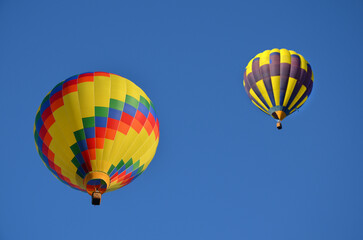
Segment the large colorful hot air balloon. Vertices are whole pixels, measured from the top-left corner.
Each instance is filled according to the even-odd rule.
[[[101,194],[118,189],[128,184],[144,172],[155,154],[159,140],[159,122],[153,104],[144,92],[132,82],[120,76],[104,72],[92,72],[73,76],[55,86],[51,92],[44,98],[36,115],[34,130],[34,134],[37,151],[47,168],[62,182],[75,189],[89,193],[92,197],[92,204],[100,205]]]
[[[278,120],[277,125],[278,130],[282,128],[281,121],[286,117],[301,107],[310,95],[313,85],[313,74],[310,66],[303,56],[293,51],[284,49],[271,49],[258,54],[248,63],[244,76],[243,84],[248,96],[255,105],[261,110],[267,114]]]

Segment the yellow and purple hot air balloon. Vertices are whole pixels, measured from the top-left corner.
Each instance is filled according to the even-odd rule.
[[[305,102],[311,93],[314,79],[311,67],[303,56],[291,50],[281,49],[271,49],[258,54],[248,63],[244,76],[243,84],[248,96],[251,100],[260,110],[278,120],[277,125],[278,130],[282,128],[281,121],[286,117],[301,107]]]
[[[130,81],[120,76],[104,72],[92,72],[73,76],[55,86],[44,99],[37,111],[34,128],[34,134],[37,151],[46,166],[60,181],[73,188],[88,193],[92,196],[92,204],[100,205],[101,194],[118,189],[128,184],[144,172],[154,156],[159,142],[159,122],[153,104],[148,97],[140,88]]]

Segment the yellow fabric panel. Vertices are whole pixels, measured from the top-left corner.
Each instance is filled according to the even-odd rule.
[[[73,134],[71,127],[69,126],[68,117],[68,112],[66,106],[62,106],[55,111],[53,112],[53,116],[55,119],[55,123],[63,137],[66,141],[67,147],[68,147],[75,143],[76,140]]]
[[[69,164],[73,157],[72,154],[70,157],[69,155],[73,153],[67,153],[69,152],[62,154],[62,149],[64,149],[64,147],[58,147],[60,146],[59,142],[52,141],[49,146],[49,149],[54,153],[55,153],[54,159],[54,163],[60,167],[61,167],[62,171],[62,173],[64,176],[66,171],[69,174],[65,175],[71,179],[73,179],[74,172],[78,171],[77,170],[75,166],[73,164]]]
[[[252,88],[251,87],[250,92],[251,96],[263,107],[267,112],[268,110],[268,109],[264,104],[258,97],[255,92],[254,92]]]
[[[283,106],[286,107],[292,93],[296,84],[297,80],[293,78],[289,77],[289,79],[285,95],[284,99]]]
[[[74,155],[69,146],[70,146],[65,139],[65,135],[63,133],[62,129],[60,129],[57,122],[56,122],[48,129],[48,133],[52,136],[52,140],[50,143],[49,148],[54,154],[54,163],[61,168],[62,175],[70,179],[73,184],[83,187],[82,179],[78,175],[74,174],[77,170],[77,169],[73,164],[69,164],[74,156]]]
[[[275,48],[271,50],[270,53],[270,54],[275,53],[280,53],[280,49],[276,48]]]
[[[122,184],[115,182],[111,182],[109,187],[107,188],[106,192],[108,193],[116,190],[121,188],[120,184],[121,185]]]
[[[245,87],[245,80],[243,80],[243,87]]]
[[[125,155],[125,154],[130,146],[134,141],[138,135],[138,134],[134,129],[130,127],[128,134],[126,136],[124,135],[124,138],[120,138],[120,134],[123,134],[119,132],[118,131],[115,138],[114,149],[111,149],[110,156],[110,160],[109,165],[114,164],[112,165],[116,166],[122,158],[126,163],[132,156],[133,158],[132,153],[126,156]],[[106,168],[102,170],[106,172],[109,170]],[[137,159],[132,159],[135,160]]]
[[[293,50],[289,50],[291,56],[292,55],[296,55],[298,54],[294,51]]]
[[[59,162],[63,162],[63,163],[67,164],[67,162],[71,161],[74,156],[73,152],[71,150],[64,140],[64,137],[62,133],[58,128],[55,123],[48,129],[48,133],[52,136],[52,141],[50,142],[49,149],[55,154],[55,158],[59,157],[60,158]],[[64,167],[69,169],[77,171],[74,165],[70,165],[72,166],[68,166]]]
[[[156,149],[158,145],[159,139],[157,139],[151,148],[146,152],[145,153],[145,154],[140,157],[140,161],[142,161],[145,165],[144,169],[146,169],[150,163],[154,156],[156,152]]]
[[[151,101],[144,91],[143,90],[139,88],[140,92],[138,93],[147,100],[150,104],[151,106]]]
[[[306,71],[307,71],[307,62],[303,56],[299,54],[298,54],[300,58],[300,67]]]
[[[102,107],[109,107],[110,91],[111,85],[111,81],[109,77],[101,76],[95,76],[94,79],[94,88],[95,96],[94,94],[95,102],[95,106]]]
[[[94,103],[94,83],[92,82],[84,82],[79,84],[78,85],[78,93],[80,105],[81,112],[82,118],[91,117],[95,116]]]
[[[102,165],[103,167],[102,159],[103,153],[103,149],[100,149],[96,148],[96,160],[94,161],[90,161],[95,163],[94,164],[93,166],[92,164],[93,171],[103,171]]]
[[[155,140],[154,143],[148,150],[145,154],[140,157],[140,166],[144,165],[143,169],[145,170],[147,168],[154,156],[155,155],[159,140],[158,138],[156,142]],[[116,183],[118,182],[111,182],[110,186],[107,190],[107,192],[110,192],[118,189],[124,185],[124,182]]]
[[[78,96],[78,92],[72,92],[63,97],[64,102],[64,106],[68,114],[64,117],[69,120],[67,121],[69,122],[72,133],[80,129],[83,129],[83,125],[82,118],[80,110],[80,106]]]
[[[132,157],[134,161],[138,160],[133,158],[133,152],[136,149],[130,150],[130,148],[135,141],[139,135],[134,129],[130,127],[129,131],[127,135],[127,140],[123,142],[123,143],[120,149],[119,150],[118,156],[126,162]],[[139,133],[142,134],[142,132]]]
[[[291,64],[291,57],[290,52],[286,49],[281,49],[280,52],[280,62],[282,63],[286,63]]]
[[[100,170],[98,169],[97,168],[97,161],[95,160],[90,160],[91,166],[93,171],[94,170]],[[96,150],[96,156],[97,154],[97,148]]]
[[[265,86],[263,80],[259,80],[261,81],[256,82],[256,84],[262,95],[264,99],[267,103],[269,106],[270,109],[272,107],[272,103],[270,99]]]
[[[276,106],[279,106],[280,104],[280,76],[271,76],[271,80],[273,91],[275,103]]]
[[[314,83],[314,75],[312,71],[312,75],[311,78]]]
[[[155,134],[153,131],[150,136],[148,136],[146,130],[144,132],[140,132],[139,136],[129,148],[125,154],[126,158],[125,156],[125,159],[129,158],[127,156],[131,154],[132,154],[133,159],[140,159],[140,161],[141,165],[145,163],[146,162],[142,162],[142,159],[139,158],[144,155],[150,148],[155,142]]]
[[[266,110],[262,109],[256,102],[252,100],[253,104],[255,105],[261,110],[267,114],[268,114]]]
[[[255,59],[260,57],[261,53],[257,54],[254,58],[250,60],[246,68],[246,76],[248,76],[248,74],[252,72],[252,64],[254,60]]]
[[[115,140],[111,140],[106,138],[104,140],[104,147],[103,151],[102,160],[100,166],[100,170],[106,172],[106,174],[110,166],[109,161],[111,149],[113,148],[114,144],[118,144],[113,141]]]
[[[117,75],[111,74],[111,98],[114,99],[124,102],[125,102],[126,95],[127,89],[127,80],[124,78]]]
[[[290,112],[289,114],[291,114],[296,111],[297,108],[295,108],[291,111]]]
[[[53,114],[55,118],[57,126],[59,127],[59,131],[64,134],[68,144],[67,148],[76,143],[76,139],[73,133],[83,128],[82,116],[81,116],[79,99],[78,96],[78,92],[71,92],[63,97],[64,105],[56,110]],[[70,179],[72,183],[76,184],[74,181],[77,179],[74,171],[73,175],[63,174]],[[68,159],[68,163],[64,165],[69,165],[69,162],[73,159]],[[79,185],[77,186],[83,187],[83,184]],[[63,164],[61,167],[63,169]]]
[[[303,85],[302,84],[301,88],[300,88],[298,93],[288,108],[290,110],[296,103],[301,97],[305,92],[307,88]]]
[[[270,50],[267,50],[263,52],[260,57],[259,64],[260,68],[262,66],[270,63]]]
[[[121,155],[122,151],[121,149],[123,145],[127,140],[128,136],[118,131],[117,130],[114,140],[114,145],[110,152],[109,158],[108,160],[108,164],[112,164],[115,166],[118,164],[121,159]]]
[[[130,81],[128,79],[126,83],[127,85],[127,95],[131,96],[136,99],[138,100],[140,99],[140,95],[141,91],[140,90],[137,86]]]

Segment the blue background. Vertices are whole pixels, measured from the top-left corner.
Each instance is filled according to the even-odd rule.
[[[267,0],[255,1],[99,1],[89,0],[37,1],[2,1],[0,3],[1,141],[0,239],[231,239],[357,240],[363,238],[363,211],[362,112],[363,1],[359,0],[333,1],[271,1]],[[33,125],[36,112],[43,98],[57,83],[73,75],[88,71],[107,71],[126,77],[142,88],[154,102],[159,116],[161,131],[160,143],[155,157],[147,171],[131,184],[120,190],[104,195],[100,207],[91,206],[89,195],[74,190],[61,183],[46,169],[36,151],[33,136]],[[312,66],[315,78],[313,92],[304,106],[284,121],[284,129],[277,132],[274,120],[261,112],[250,102],[242,86],[243,71],[250,59],[263,50],[274,48],[292,49],[303,55]]]

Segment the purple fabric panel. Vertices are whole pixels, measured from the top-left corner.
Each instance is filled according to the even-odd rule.
[[[280,74],[280,54],[278,53],[272,53],[274,54],[270,54],[270,76],[279,76]]]
[[[294,108],[301,103],[301,101],[305,99],[306,96],[309,96],[312,90],[313,85],[313,81],[311,79],[311,69],[308,65],[308,72],[304,71],[306,70],[301,70],[304,72],[303,76],[305,77],[302,82],[303,82],[303,86],[304,84],[307,88],[307,89],[300,99],[296,102],[296,103],[292,108],[292,109]]]
[[[262,74],[260,71],[259,62],[259,58],[257,58],[253,61],[252,66],[252,72],[254,76],[255,82],[256,82],[263,79]]]
[[[249,92],[251,88],[251,86],[249,82],[248,80],[247,82],[246,70],[244,74],[245,86],[244,85],[246,92],[248,96],[251,101],[254,100],[254,99]],[[255,101],[255,103],[263,109],[263,108],[259,103]]]
[[[313,82],[310,80],[309,84],[307,86],[307,92],[306,90],[307,96],[311,96],[310,95],[312,91],[313,86]]]
[[[252,72],[247,75],[247,79],[246,80],[248,81],[245,81],[249,84],[250,88],[254,88],[253,87],[255,84],[255,82]]]
[[[264,83],[268,94],[273,106],[276,106],[275,100],[274,98],[273,91],[270,74],[270,69],[269,64],[266,64],[262,66],[261,65],[260,70],[261,72],[263,77],[263,81]]]
[[[296,105],[292,106],[291,110],[292,110],[301,103],[302,99],[303,101],[304,99],[307,95],[307,91],[305,91],[305,92],[301,97],[295,104]]]
[[[308,77],[307,72],[303,69],[301,69],[300,75],[298,79],[300,79],[300,82],[301,80],[303,85],[304,83],[305,87],[308,83],[310,79]]]
[[[251,97],[249,91],[251,87],[248,81],[247,82],[246,70],[244,73],[244,78],[245,86],[244,87],[247,94],[250,99],[251,99]]]
[[[254,85],[252,85],[252,88],[260,100],[264,103],[267,108],[269,108],[269,107],[266,100],[264,98],[258,88],[256,84],[258,81],[263,79],[262,73],[261,73],[259,65],[259,58],[257,58],[253,61],[252,66],[252,73],[249,75],[253,75],[254,81]]]
[[[268,65],[264,65],[263,67],[265,70],[265,71],[260,67],[259,58],[258,58],[256,59],[255,59],[252,65],[252,71],[254,75],[254,78],[256,82],[262,80],[263,80],[268,94],[270,99],[273,97],[272,86],[270,77],[269,72],[269,67]],[[269,107],[267,103],[267,99],[264,99],[262,95],[260,96],[263,98],[259,98],[265,103],[266,107]]]
[[[291,55],[291,64],[290,77],[297,79],[299,79],[300,71],[301,67],[300,69],[300,57],[297,55]]]
[[[297,79],[297,82],[291,95],[288,102],[287,107],[290,105],[295,98],[299,91],[303,83],[303,79],[301,77],[303,73],[301,72],[305,72],[304,70],[300,68],[300,56],[296,55],[291,55],[291,64],[290,77]]]
[[[280,63],[280,104],[282,105],[284,100],[288,83],[290,72],[291,65],[287,63]]]
[[[308,72],[307,72],[304,70],[303,69],[300,78],[302,82],[302,83],[307,89],[301,98],[297,103],[296,105],[298,105],[304,98],[310,94],[312,85],[311,76],[311,68],[308,67]]]
[[[268,106],[262,95],[259,90],[256,84],[256,78],[255,80],[254,75],[252,71],[250,74],[248,74],[247,78],[250,86],[256,94],[259,99],[264,103],[267,108]],[[254,99],[251,95],[251,100]]]

